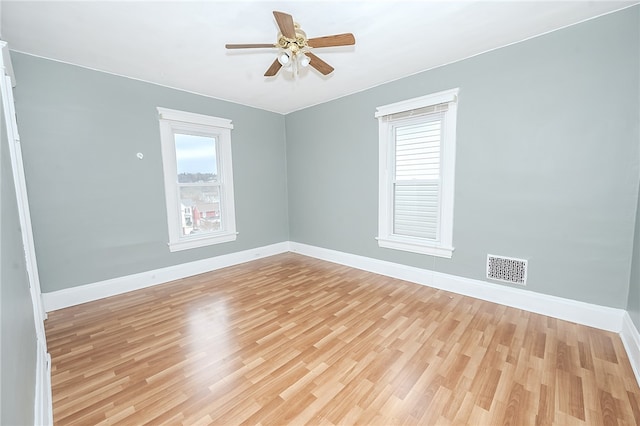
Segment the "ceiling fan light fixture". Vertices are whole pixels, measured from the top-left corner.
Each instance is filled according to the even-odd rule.
[[[301,53],[298,61],[301,67],[306,67],[310,64],[311,60],[308,56],[303,53]]]
[[[285,66],[291,63],[291,57],[289,53],[290,52],[284,51],[278,55],[278,61],[281,65]]]

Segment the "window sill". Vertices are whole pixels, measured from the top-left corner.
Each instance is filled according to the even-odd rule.
[[[454,250],[454,248],[435,245],[427,245],[420,242],[406,241],[402,241],[391,239],[380,238],[377,238],[379,247],[405,251],[410,252],[429,255],[446,258],[451,258]]]
[[[201,238],[186,239],[181,241],[171,242],[168,245],[171,252],[173,252],[195,248],[222,243],[228,242],[235,241],[237,237],[237,233],[233,232],[235,233],[217,234],[214,236],[201,237]]]

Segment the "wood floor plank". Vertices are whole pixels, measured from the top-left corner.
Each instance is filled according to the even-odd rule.
[[[52,360],[52,386],[55,424],[188,425],[213,424],[302,424],[327,425],[374,424],[571,425],[640,424],[640,392],[620,338],[615,334],[298,255],[288,253],[49,313],[45,326]]]

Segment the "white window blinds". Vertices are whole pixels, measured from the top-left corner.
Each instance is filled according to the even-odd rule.
[[[440,165],[443,116],[442,112],[437,112],[410,119],[400,119],[398,124],[392,126],[395,145],[393,179],[393,234],[427,239],[434,241],[439,241],[440,191],[441,169]]]

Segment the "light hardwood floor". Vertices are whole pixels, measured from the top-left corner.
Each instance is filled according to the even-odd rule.
[[[640,392],[621,341],[615,334],[289,253],[49,313],[46,329],[52,364],[54,420],[56,425],[140,424],[248,424],[389,425],[393,424],[546,425],[640,425]]]

